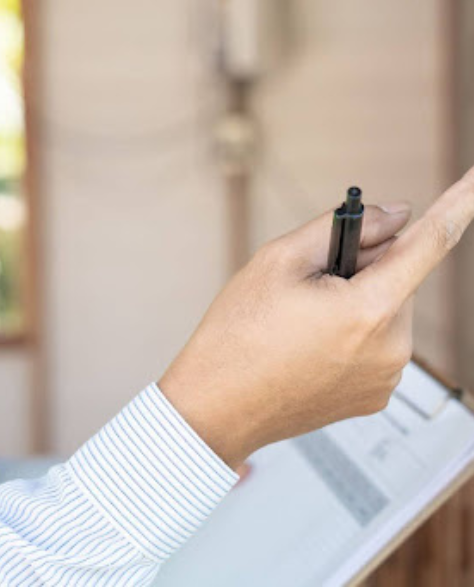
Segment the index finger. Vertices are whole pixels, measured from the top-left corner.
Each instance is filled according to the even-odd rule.
[[[428,275],[446,256],[459,241],[462,235],[474,217],[474,166],[464,177],[448,189],[429,209],[424,216],[409,228],[380,260],[357,274],[352,279],[357,282],[366,283],[380,295],[386,298],[396,297],[396,302],[401,303],[414,293]]]

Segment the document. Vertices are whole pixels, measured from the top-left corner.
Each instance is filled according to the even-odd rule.
[[[339,587],[348,583],[440,494],[474,459],[474,416],[438,382],[414,364],[410,362],[387,408],[376,415],[343,421],[306,435],[266,447],[250,458],[252,470],[248,478],[236,487],[197,534],[162,568],[156,584],[162,587]]]

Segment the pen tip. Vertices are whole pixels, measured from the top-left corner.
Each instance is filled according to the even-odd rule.
[[[353,198],[361,197],[362,193],[362,192],[359,187],[354,186],[352,187],[350,187],[347,192],[347,195]]]
[[[353,186],[348,189],[346,201],[347,211],[348,214],[358,214],[362,211],[363,207],[361,202],[362,192],[359,187]]]

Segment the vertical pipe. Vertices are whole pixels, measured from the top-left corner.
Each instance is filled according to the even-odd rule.
[[[41,247],[40,160],[40,128],[38,116],[40,105],[41,67],[40,24],[42,3],[38,0],[23,0],[22,7],[25,31],[25,54],[23,84],[24,92],[27,163],[25,178],[25,196],[29,213],[26,239],[27,261],[27,313],[29,348],[31,367],[31,373],[28,424],[30,434],[29,439],[29,451],[34,454],[46,453],[49,448],[48,433],[48,419],[49,407],[46,386],[46,376],[43,334],[43,308],[41,290],[40,269],[42,261]]]
[[[249,197],[251,185],[251,174],[247,162],[238,160],[230,163],[231,170],[227,172],[225,180],[226,184],[228,217],[227,222],[229,239],[228,244],[229,250],[228,263],[230,275],[234,273],[247,262],[250,252],[250,213],[249,208],[250,204]],[[229,79],[227,83],[227,116],[238,116],[246,119],[250,116],[249,105],[250,83],[243,81]]]

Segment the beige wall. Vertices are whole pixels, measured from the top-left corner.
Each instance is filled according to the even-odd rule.
[[[45,204],[48,210],[46,253],[49,264],[47,290],[49,388],[53,399],[53,448],[67,453],[101,425],[144,385],[157,378],[179,349],[218,288],[224,273],[223,197],[210,166],[203,118],[214,97],[208,89],[192,44],[194,2],[160,3],[150,0],[128,3],[48,0],[44,5],[48,34],[45,40],[48,141],[45,160]]]
[[[45,133],[43,196],[45,279],[47,381],[52,400],[52,448],[68,454],[150,380],[157,378],[189,334],[226,275],[225,196],[213,161],[210,141],[216,93],[199,30],[203,4],[194,0],[158,2],[151,0],[120,3],[110,1],[41,0],[45,92],[39,113]],[[443,30],[441,0],[401,1],[382,0],[293,2],[297,43],[284,65],[256,89],[255,110],[262,122],[263,151],[252,195],[252,246],[337,203],[348,184],[360,183],[370,201],[412,198],[418,213],[444,184],[444,154]],[[449,364],[449,310],[444,277],[442,273],[430,281],[418,306],[417,337],[420,349],[431,359]],[[21,439],[6,441],[0,434],[0,452],[21,444]],[[2,387],[6,368],[0,364]],[[0,403],[2,418],[7,409]]]

